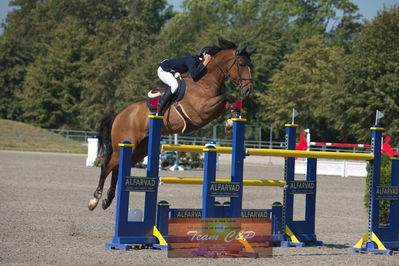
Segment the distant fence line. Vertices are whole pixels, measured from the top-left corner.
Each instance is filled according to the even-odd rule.
[[[96,136],[96,132],[94,131],[71,130],[61,129],[50,129],[45,133],[44,133],[0,131],[0,142],[2,146],[7,148],[7,143],[15,143],[14,149],[23,151],[28,149],[27,145],[40,144],[58,144],[61,148],[60,152],[86,152],[87,138]],[[179,144],[198,145],[204,145],[210,141],[215,140],[218,146],[231,146],[231,139],[221,138],[216,138],[188,136],[178,135],[177,140]],[[246,148],[262,148],[285,149],[285,143],[277,141],[266,141],[257,139],[246,139],[245,144]],[[358,147],[334,147],[319,145],[312,145],[311,150],[322,151],[347,152],[370,152],[370,148]],[[168,136],[162,136],[162,142],[166,144],[175,144],[175,138],[172,134]],[[80,150],[73,149],[71,145],[78,145],[82,146]]]

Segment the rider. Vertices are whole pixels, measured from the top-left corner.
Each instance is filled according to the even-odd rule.
[[[176,73],[183,73],[188,72],[193,80],[196,81],[200,79],[204,73],[207,65],[211,61],[211,56],[209,53],[211,47],[207,46],[202,48],[199,56],[193,55],[171,59],[167,59],[161,62],[157,71],[158,76],[162,82],[168,85],[171,89],[166,90],[165,94],[160,100],[159,107],[159,111],[162,115],[164,109],[171,100],[176,92],[178,87],[177,81],[174,75]]]

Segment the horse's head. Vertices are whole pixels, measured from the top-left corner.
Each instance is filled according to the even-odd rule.
[[[213,60],[219,69],[224,74],[225,78],[229,78],[241,91],[241,92],[245,97],[249,95],[253,90],[253,85],[251,73],[251,61],[250,56],[255,52],[256,48],[247,51],[247,44],[245,46],[239,49],[235,47],[233,49],[229,49],[223,50],[218,53],[218,57]]]
[[[232,68],[235,68],[231,76],[233,80],[238,81],[238,85],[241,91],[241,92],[244,96],[248,96],[253,90],[253,85],[251,73],[251,68],[252,66],[250,56],[256,51],[256,47],[248,51],[246,50],[247,46],[246,44],[243,48],[237,50],[236,53],[236,65]],[[236,75],[233,74],[235,71]]]

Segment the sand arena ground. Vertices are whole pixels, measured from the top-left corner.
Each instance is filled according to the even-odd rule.
[[[367,214],[363,206],[362,199],[365,189],[364,178],[346,178],[326,176],[318,176],[318,184],[316,218],[316,231],[318,238],[324,242],[324,247],[288,248],[275,248],[273,259],[168,259],[166,252],[155,250],[132,250],[127,252],[105,249],[104,244],[112,239],[114,231],[115,203],[105,212],[99,206],[93,213],[87,209],[87,203],[97,185],[99,174],[99,168],[85,166],[86,155],[0,151],[0,265],[193,265],[234,265],[238,264],[255,265],[399,265],[399,256],[385,256],[370,254],[353,254],[347,251],[367,230]],[[193,185],[160,185],[158,200],[168,200],[174,207],[201,207],[201,187]],[[243,208],[269,208],[273,201],[282,201],[281,188],[269,187],[245,187]],[[265,159],[259,160],[249,160],[245,166],[245,178],[282,179],[283,169],[281,163]],[[160,171],[163,176],[179,176],[202,177],[202,171],[188,171],[176,173]],[[228,177],[230,172],[229,160],[221,160],[217,177]],[[296,217],[303,217],[303,199],[296,202]],[[144,175],[144,170],[133,168],[132,175]],[[141,197],[137,202],[137,206],[143,205]]]

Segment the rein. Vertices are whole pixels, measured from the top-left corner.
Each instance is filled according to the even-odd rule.
[[[225,78],[227,78],[232,81],[235,86],[241,88],[245,86],[245,85],[240,82],[243,81],[247,80],[252,81],[252,78],[242,78],[240,72],[240,67],[238,62],[237,61],[237,58],[239,57],[236,56],[233,62],[227,70],[228,71],[224,71],[224,70],[212,56],[211,59],[222,73],[223,73]],[[229,74],[230,71],[236,62],[238,63],[237,64],[237,73],[239,78],[238,81],[234,80]]]

